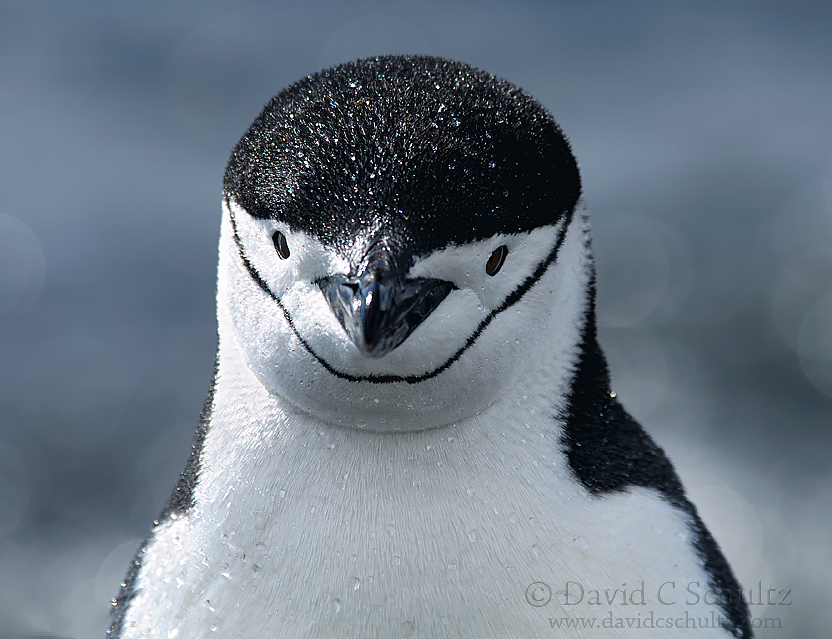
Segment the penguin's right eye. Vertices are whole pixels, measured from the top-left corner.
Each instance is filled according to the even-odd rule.
[[[285,235],[281,231],[276,231],[272,237],[273,242],[279,257],[282,259],[286,259],[290,256],[290,251],[288,245]]]
[[[486,273],[490,276],[495,276],[502,266],[508,253],[508,248],[504,244],[493,251],[488,260],[485,267]]]

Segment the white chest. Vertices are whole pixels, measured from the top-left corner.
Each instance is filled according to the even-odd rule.
[[[243,409],[260,413],[253,423],[273,425],[234,435],[222,428],[223,412],[219,410],[205,444],[205,462],[194,509],[185,517],[164,523],[149,544],[137,584],[139,589],[124,624],[124,637],[446,637],[675,636],[676,629],[642,627],[645,619],[709,618],[716,606],[693,601],[685,587],[697,581],[700,595],[707,589],[706,578],[693,553],[683,516],[651,491],[642,489],[593,499],[572,478],[558,447],[559,426],[533,398],[492,406],[485,414],[456,426],[410,434],[378,434],[330,427],[262,403],[255,392]],[[564,617],[598,625],[590,629],[557,629]],[[625,630],[600,626],[621,619]]]

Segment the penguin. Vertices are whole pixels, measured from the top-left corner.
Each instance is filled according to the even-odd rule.
[[[312,75],[283,90],[269,102],[234,148],[224,175],[217,287],[218,344],[214,375],[186,467],[169,501],[132,563],[114,605],[109,637],[122,639],[411,637],[415,638],[646,637],[753,637],[748,609],[729,564],[692,504],[665,453],[617,401],[596,332],[594,264],[578,165],[567,140],[546,108],[517,86],[465,64],[435,57],[389,56],[350,62]]]

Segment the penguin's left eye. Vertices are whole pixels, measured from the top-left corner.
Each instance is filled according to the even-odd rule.
[[[486,272],[489,276],[493,276],[497,274],[501,268],[505,260],[508,253],[508,248],[504,244],[493,251],[488,260],[485,267]]]
[[[276,231],[272,237],[273,242],[279,257],[282,259],[286,259],[290,256],[290,251],[288,245],[285,235],[281,231]]]

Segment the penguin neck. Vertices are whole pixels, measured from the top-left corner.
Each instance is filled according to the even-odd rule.
[[[412,519],[408,510],[436,507],[436,500],[449,497],[448,491],[463,495],[469,491],[501,496],[483,502],[508,501],[508,496],[531,477],[553,472],[564,491],[574,492],[576,487],[561,447],[562,431],[557,416],[566,395],[565,390],[532,386],[521,379],[516,388],[473,417],[443,427],[402,433],[364,431],[329,424],[301,411],[267,391],[244,364],[241,354],[225,352],[220,359],[214,409],[204,446],[195,504],[204,520],[229,523],[220,527],[247,540],[246,528],[256,531],[269,528],[280,511],[274,504],[292,505],[293,517],[321,510],[335,517],[349,518],[355,505],[365,503],[365,495],[373,495],[387,523],[396,526]]]

